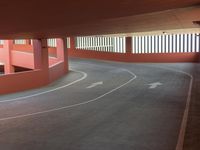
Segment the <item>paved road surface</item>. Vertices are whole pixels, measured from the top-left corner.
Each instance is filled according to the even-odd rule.
[[[65,77],[53,83],[47,87],[9,95],[0,96],[0,149],[5,150],[175,150],[179,137],[179,133],[187,99],[191,80],[190,76],[178,70],[185,70],[186,72],[190,70],[190,65],[186,64],[131,64],[79,59],[70,59],[70,73]],[[162,83],[151,90],[149,84],[157,82]],[[91,87],[93,88],[86,88],[98,82],[104,83]]]

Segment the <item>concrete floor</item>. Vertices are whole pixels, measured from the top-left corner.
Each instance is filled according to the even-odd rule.
[[[191,78],[195,64],[131,64],[79,59],[70,59],[70,73],[65,77],[53,83],[47,87],[8,95],[0,96],[0,149],[5,150],[175,150],[177,144],[180,139],[179,135],[186,105],[190,92]],[[163,85],[156,86],[151,89],[149,84],[159,82]],[[99,85],[92,84],[99,82]]]

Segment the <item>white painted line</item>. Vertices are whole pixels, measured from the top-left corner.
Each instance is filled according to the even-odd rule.
[[[183,150],[183,147],[185,135],[187,125],[189,110],[191,99],[192,88],[193,82],[193,77],[192,75],[188,73],[183,71],[170,68],[166,67],[161,67],[157,66],[155,67],[165,69],[180,73],[187,75],[189,78],[190,76],[190,81],[187,97],[186,104],[182,120],[181,124],[181,128],[180,129],[177,143],[176,148],[176,150]]]
[[[154,89],[160,85],[161,85],[163,84],[159,82],[155,82],[153,83],[147,84],[150,85],[149,89]]]
[[[178,141],[176,146],[176,150],[183,150],[183,147],[185,135],[187,124],[189,112],[189,109],[191,101],[192,86],[193,84],[193,76],[191,74],[181,71],[176,71],[184,74],[185,74],[190,77],[190,83],[188,93],[186,104],[183,117],[182,119],[181,128],[179,134]]]
[[[58,111],[65,109],[71,108],[87,104],[93,102],[94,102],[108,95],[121,88],[130,83],[138,77],[135,74],[128,70],[124,69],[127,72],[132,75],[132,78],[128,81],[121,85],[111,90],[100,96],[90,100],[84,102],[71,105],[61,107],[47,110],[38,112],[32,113],[21,115],[19,115],[11,117],[1,118],[0,121],[2,121],[21,118],[32,116],[48,113]]]
[[[26,96],[14,98],[13,99],[9,99],[0,101],[0,103],[8,102],[17,101],[29,98],[38,96],[42,95],[55,91],[59,90],[72,85],[83,80],[87,77],[87,74],[85,72],[73,70],[75,72],[83,74],[83,76],[79,79],[67,84],[53,89],[42,92],[41,92],[34,94]]]
[[[102,85],[103,83],[103,81],[99,81],[101,82],[92,83],[90,86],[86,87],[88,89],[93,88],[99,85]]]
[[[183,150],[183,147],[185,135],[187,124],[189,112],[189,109],[191,100],[191,96],[193,81],[193,76],[190,81],[190,84],[188,93],[187,100],[185,108],[183,117],[181,125],[181,130],[180,128],[179,136],[176,148],[176,150]]]

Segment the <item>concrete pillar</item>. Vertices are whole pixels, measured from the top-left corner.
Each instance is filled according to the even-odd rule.
[[[132,52],[132,37],[126,37],[126,53],[131,54]]]
[[[12,54],[11,51],[12,53],[13,44],[13,40],[5,40],[4,43],[3,47],[4,49],[4,73],[7,74],[14,73],[14,67],[12,65],[12,61],[11,63],[12,59],[11,56],[12,58]]]
[[[48,52],[47,39],[41,39],[37,40],[33,40],[33,49],[34,59],[34,63],[35,69],[41,69],[48,70],[49,66],[48,56]]]
[[[37,69],[41,69],[42,67],[42,50],[41,41],[39,40],[35,40],[35,38],[32,42],[33,48],[34,63],[34,68]]]
[[[44,82],[44,83],[48,83],[49,81],[49,65],[48,50],[47,39],[40,39],[38,40],[33,40],[33,45],[34,61],[35,69],[40,69],[42,71],[42,75],[43,75],[45,81]]]
[[[31,43],[31,40],[27,39],[26,41],[25,39],[25,44],[28,45],[32,44]]]
[[[48,48],[47,39],[40,39],[42,40],[38,40],[40,41],[42,50],[41,50],[42,64],[42,69],[44,70],[48,70],[49,68],[49,63]]]
[[[64,40],[60,38],[57,38],[56,41],[57,48],[56,49],[56,54],[59,61],[64,61],[64,47],[65,49],[64,44]]]
[[[75,37],[70,37],[70,48],[71,50],[75,50]]]
[[[64,63],[64,68],[63,68],[65,72],[68,72],[68,57],[67,46],[67,42],[65,38],[59,38],[57,39],[56,40],[57,48],[56,52],[57,50],[57,57],[59,61],[63,61]]]

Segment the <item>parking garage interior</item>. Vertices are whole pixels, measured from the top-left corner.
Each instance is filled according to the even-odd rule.
[[[125,0],[121,1],[117,0],[102,1],[92,0],[79,1],[75,0],[64,1],[60,0],[52,2],[45,0],[41,1],[33,0],[28,1],[20,0],[14,2],[9,0],[1,2],[0,9],[1,14],[0,37],[0,149],[5,150],[200,150],[200,127],[200,95],[199,91],[200,79],[200,0],[145,0],[135,1]]]

